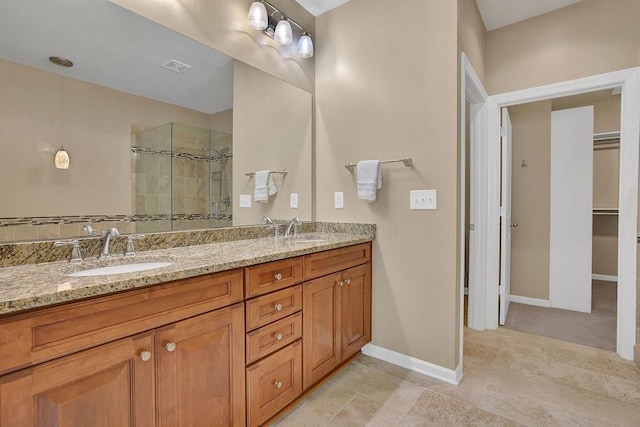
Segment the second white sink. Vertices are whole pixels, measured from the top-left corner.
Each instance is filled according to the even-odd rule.
[[[98,276],[120,274],[126,273],[139,272],[170,266],[173,263],[165,262],[142,262],[140,263],[135,263],[115,265],[78,271],[73,273],[67,274],[67,276],[77,277]]]

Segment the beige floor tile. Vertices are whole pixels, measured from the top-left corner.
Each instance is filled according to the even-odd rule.
[[[356,392],[335,383],[327,382],[308,397],[300,406],[312,411],[315,415],[328,421],[336,414],[351,400],[356,396]]]
[[[373,427],[378,426],[382,427],[393,426],[431,426],[435,424],[426,419],[417,415],[404,414],[391,408],[386,407],[375,401],[362,396],[358,395],[353,399],[329,422],[329,426],[352,427],[368,426]]]
[[[489,385],[482,401],[480,408],[528,426],[607,426],[611,425],[602,420],[546,402],[535,399],[523,393],[514,393],[506,392],[495,386]]]
[[[379,371],[398,379],[406,381],[422,387],[427,387],[439,384],[445,384],[444,382],[396,365],[391,364],[375,358],[361,354],[353,362],[357,363]]]
[[[329,425],[329,421],[323,418],[303,404],[300,404],[282,417],[271,424],[272,426],[285,427],[324,427]]]
[[[640,405],[640,382],[637,381],[624,379],[608,375],[604,375],[607,390],[610,396],[616,399]]]
[[[404,381],[375,369],[357,363],[353,363],[332,378],[331,382],[356,392],[360,395],[377,402],[386,407],[394,408],[397,412],[407,413],[420,396],[423,390],[423,388],[407,381]]]
[[[430,390],[425,390],[423,394],[410,411],[410,415],[416,415],[424,418],[438,425],[465,426],[513,426],[518,424],[513,421],[461,401]]]

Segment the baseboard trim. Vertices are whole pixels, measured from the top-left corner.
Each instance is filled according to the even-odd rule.
[[[458,385],[462,378],[462,363],[454,370],[450,369],[406,355],[369,343],[364,346],[361,351],[364,354],[387,362],[443,381],[454,385]]]
[[[609,275],[593,274],[592,275],[592,280],[606,281],[613,282],[618,282],[618,276]]]
[[[510,295],[510,301],[516,303],[542,307],[551,307],[550,301],[546,300],[514,295]]]

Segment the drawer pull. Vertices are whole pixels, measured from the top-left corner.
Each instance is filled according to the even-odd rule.
[[[175,351],[176,347],[176,344],[172,342],[170,342],[166,344],[165,347],[168,352],[172,352]]]
[[[350,284],[350,279],[346,279],[345,282],[345,284],[348,284],[346,285]]]
[[[276,273],[274,276],[275,280],[279,281],[279,279],[280,281],[283,277],[281,273]]]
[[[152,355],[150,351],[143,351],[140,353],[140,357],[143,362],[146,362],[150,360]]]
[[[343,282],[342,280],[338,282],[338,285],[342,287],[343,285],[344,287],[344,280]]]
[[[283,384],[282,381],[275,381],[274,384],[274,386],[278,389],[282,388]]]
[[[282,304],[278,303],[276,303],[274,307],[276,311],[280,312],[283,308]]]
[[[282,333],[275,333],[274,336],[276,340],[277,341],[278,341],[282,340],[283,336]]]

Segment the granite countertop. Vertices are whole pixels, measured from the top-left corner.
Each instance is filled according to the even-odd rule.
[[[344,233],[324,233],[320,236],[316,235],[299,236],[299,240],[312,236],[323,238],[323,241],[297,241],[289,239],[260,238],[204,244],[200,245],[140,252],[134,257],[114,256],[107,260],[88,259],[80,263],[71,263],[64,261],[6,267],[0,269],[0,316],[69,301],[112,293],[256,264],[367,242],[374,239],[370,234]],[[71,277],[66,274],[82,270],[111,265],[139,262],[171,262],[170,266],[140,272],[88,277]]]

